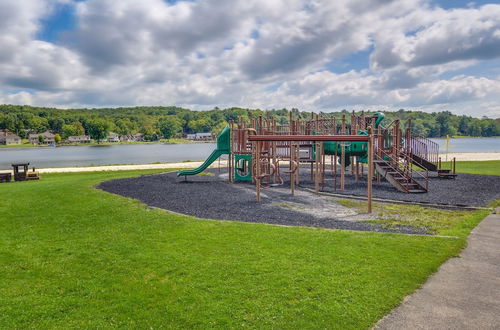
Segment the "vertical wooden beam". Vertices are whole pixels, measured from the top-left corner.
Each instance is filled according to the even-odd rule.
[[[340,190],[343,191],[345,187],[345,144],[341,142],[341,171],[340,186]],[[343,113],[342,118],[341,135],[345,135],[346,133],[345,113],[344,115]]]
[[[299,184],[300,168],[300,145],[298,141],[295,146],[295,159],[297,166],[295,177],[296,178],[296,182],[297,186]]]
[[[256,178],[255,177],[256,187],[256,198],[257,202],[260,202],[260,188],[261,183],[260,172],[261,166],[260,161],[260,157],[261,141],[256,141],[255,155],[256,173],[255,172]]]
[[[290,170],[290,180],[291,194],[294,195],[295,189],[295,175],[293,163],[295,158],[295,146],[293,142],[290,142],[290,166],[289,164]]]
[[[324,150],[324,142],[321,142],[321,156],[322,154],[321,161],[321,188],[322,192],[324,190],[325,180],[325,172],[326,156]]]
[[[373,127],[369,127],[368,130],[369,134],[368,149],[368,168],[367,189],[367,209],[368,213],[372,213],[372,181],[374,169],[373,166],[374,166],[373,157]]]
[[[320,174],[320,166],[321,148],[321,144],[318,142],[315,143],[316,148],[315,171],[315,191],[318,192],[319,192]]]
[[[228,165],[228,173],[229,181],[230,183],[234,183],[234,174],[232,160],[233,162],[234,148],[234,135],[235,137],[234,128],[234,124],[232,120],[229,121],[230,135],[230,152],[228,156],[227,167]]]

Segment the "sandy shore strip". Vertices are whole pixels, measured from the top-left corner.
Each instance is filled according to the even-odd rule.
[[[182,162],[180,163],[145,164],[131,165],[106,165],[100,166],[80,167],[58,168],[47,168],[35,169],[41,173],[51,173],[74,172],[112,171],[129,170],[163,169],[182,168],[195,168],[201,165],[203,162]],[[440,154],[442,161],[448,160],[449,162],[454,156],[457,161],[477,161],[500,160],[500,152],[496,152],[492,153],[458,153]],[[221,160],[220,163],[221,169],[227,166],[226,160]],[[216,168],[220,165],[218,162],[214,162],[209,168]],[[12,170],[0,170],[0,173],[12,173]]]
[[[83,167],[55,168],[45,168],[35,169],[40,173],[53,173],[76,172],[112,171],[136,170],[159,169],[186,168],[195,168],[200,166],[203,162],[183,162],[181,163],[173,163],[151,164],[125,165],[110,165]],[[220,163],[221,169],[226,167],[227,165],[225,160],[221,160]],[[209,168],[217,168],[219,164],[218,162],[214,162]],[[0,173],[7,173],[12,172],[11,170],[0,170]]]
[[[453,159],[455,157],[457,162],[458,161],[483,161],[496,160],[500,160],[500,152],[494,152],[488,153],[485,152],[481,153],[455,153],[443,154],[445,153],[440,154],[442,161],[448,160],[448,161]]]

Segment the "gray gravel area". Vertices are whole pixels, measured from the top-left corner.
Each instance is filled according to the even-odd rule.
[[[427,193],[408,194],[398,191],[388,182],[382,178],[380,182],[373,180],[373,197],[384,199],[412,202],[448,205],[461,206],[486,206],[492,201],[500,199],[500,176],[473,175],[471,174],[460,174],[454,179],[441,179],[434,175],[429,177],[429,188]],[[340,178],[337,179],[338,190],[334,190],[333,176],[327,174],[324,189],[325,192],[358,196],[367,196],[367,189],[366,176],[355,182],[353,175],[346,175],[345,190],[340,192]],[[314,184],[310,180],[310,172],[308,168],[301,168],[301,186],[310,188],[314,188]]]
[[[177,178],[175,172],[107,181],[100,184],[98,188],[113,193],[139,200],[148,205],[200,218],[224,220],[233,220],[291,226],[302,226],[349,230],[380,232],[393,232],[411,234],[429,234],[425,230],[407,226],[393,227],[389,228],[368,222],[374,217],[371,215],[358,213],[337,203],[332,198],[319,196],[303,191],[298,191],[293,197],[285,186],[262,189],[262,202],[256,203],[254,185],[246,183],[231,184],[227,183],[227,174],[221,174],[215,170],[211,170],[212,175],[189,176],[185,182],[183,178]]]

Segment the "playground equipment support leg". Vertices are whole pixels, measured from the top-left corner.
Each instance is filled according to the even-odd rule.
[[[367,185],[368,183],[367,192],[367,208],[368,213],[372,213],[372,189],[373,167],[373,155],[374,157],[373,150],[373,131],[372,127],[369,127],[369,132],[370,138],[368,142],[368,172]]]
[[[260,147],[261,142],[257,140],[256,145],[256,163],[255,161],[256,167],[256,176],[255,180],[256,184],[256,198],[257,202],[260,202],[260,180],[261,182],[260,173],[260,169],[261,165],[260,158],[260,151],[261,145]]]

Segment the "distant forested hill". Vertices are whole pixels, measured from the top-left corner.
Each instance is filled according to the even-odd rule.
[[[155,106],[84,109],[64,109],[11,105],[0,105],[0,129],[7,129],[25,138],[28,132],[38,133],[49,130],[59,134],[64,138],[71,135],[77,135],[87,133],[90,127],[100,126],[122,135],[141,132],[147,140],[155,140],[160,135],[168,138],[178,136],[183,133],[206,132],[216,132],[222,129],[229,120],[237,120],[239,116],[246,119],[264,114],[263,110],[235,108],[195,111],[183,108],[171,106],[167,107]],[[440,137],[448,135],[479,136],[500,136],[500,119],[476,118],[468,116],[457,116],[447,111],[436,113],[428,113],[416,111],[406,111],[402,109],[395,112],[385,112],[387,123],[396,118],[404,120],[411,119],[414,133],[424,137]],[[269,111],[272,116],[282,123],[288,122],[289,110],[285,109]],[[291,109],[295,117],[310,118],[310,112],[302,112],[297,109]],[[323,113],[324,116],[341,116],[342,112]]]

